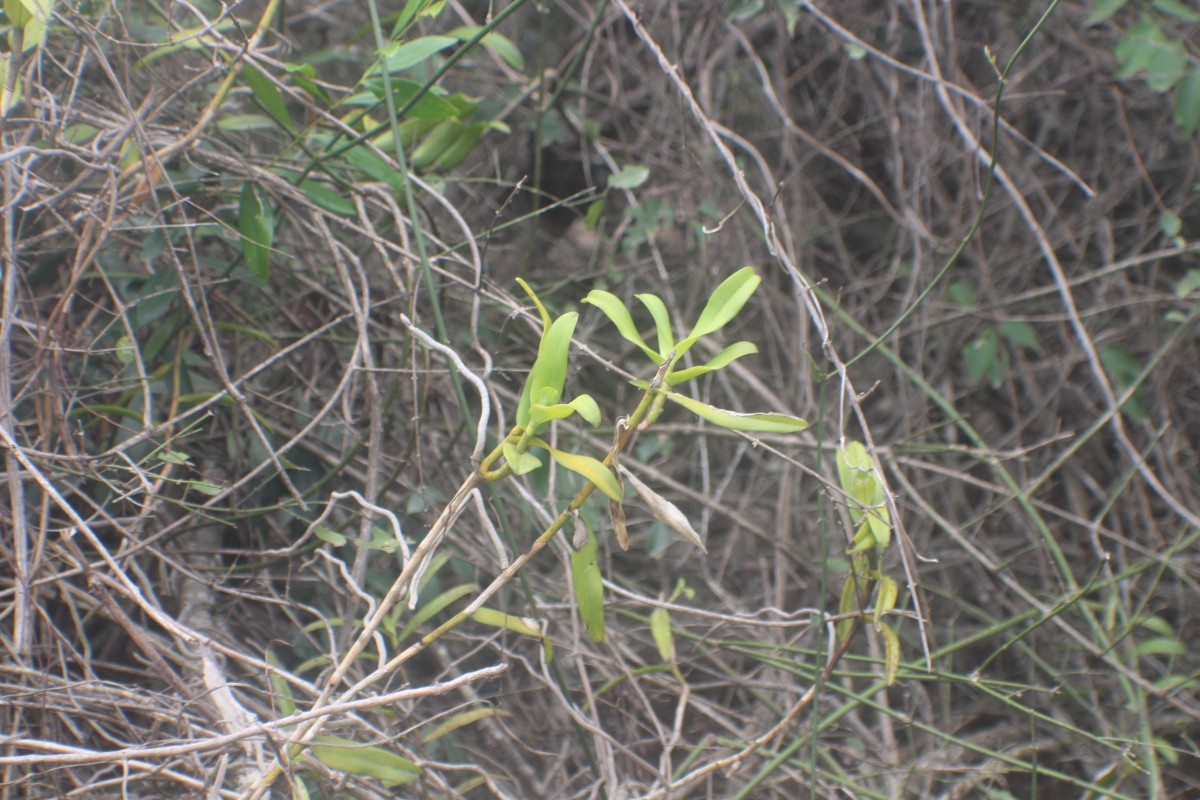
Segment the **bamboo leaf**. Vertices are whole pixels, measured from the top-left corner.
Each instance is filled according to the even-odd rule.
[[[317,736],[310,748],[312,754],[329,767],[347,773],[375,778],[388,788],[418,781],[422,773],[422,767],[382,747],[362,746],[351,740],[329,736]]]
[[[268,77],[247,61],[243,64],[243,78],[266,113],[279,125],[289,131],[295,132],[296,126],[287,109],[284,99],[276,86],[272,83]]]
[[[239,204],[239,230],[241,237],[242,250],[249,272],[258,283],[266,283],[269,278],[269,262],[274,230],[274,222],[272,209],[269,203],[262,203],[253,185],[249,182],[244,182]]]
[[[453,587],[422,604],[413,614],[395,640],[401,642],[408,638],[416,629],[454,602],[464,596],[478,591],[480,587],[473,583],[464,583]]]

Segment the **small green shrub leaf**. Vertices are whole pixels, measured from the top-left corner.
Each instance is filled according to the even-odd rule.
[[[285,63],[283,65],[296,85],[327,106],[332,105],[332,101],[326,90],[315,81],[317,76],[314,68],[308,64]]]
[[[1175,123],[1186,136],[1192,136],[1200,125],[1200,65],[1193,65],[1175,89]]]
[[[574,592],[580,615],[591,638],[598,643],[605,639],[605,626],[602,577],[598,562],[598,544],[594,533],[589,526],[587,540],[580,549],[571,552],[570,559]]]
[[[1161,213],[1159,221],[1160,229],[1164,235],[1172,238],[1178,236],[1182,227],[1182,221],[1178,214],[1171,210],[1166,210]]]
[[[991,378],[994,385],[1002,382],[1002,370],[998,337],[994,329],[989,327],[981,334],[975,337],[962,347],[960,352],[965,364],[969,385],[974,386],[985,376]],[[996,374],[1000,371],[999,380]]]
[[[317,736],[310,747],[311,753],[327,766],[346,773],[376,778],[388,789],[417,781],[423,772],[420,766],[382,747],[362,746],[351,740],[328,736]]]
[[[1090,26],[1098,24],[1108,19],[1124,7],[1129,0],[1095,0],[1092,11],[1085,21],[1085,25]]]
[[[398,192],[404,189],[405,177],[382,157],[374,152],[368,146],[358,145],[348,150],[344,155],[346,162],[369,178],[384,183]]]
[[[844,618],[839,620],[836,627],[836,634],[838,642],[844,642],[849,638],[854,626],[854,619],[851,615],[859,611],[858,598],[858,578],[853,572],[845,578],[839,602],[838,616]]]
[[[1042,351],[1037,337],[1036,330],[1031,324],[1022,320],[1009,320],[1000,324],[999,328],[1000,332],[1008,341],[1017,346],[1038,352]]]
[[[1153,5],[1156,9],[1166,14],[1188,22],[1200,22],[1200,14],[1197,10],[1181,0],[1154,0]]]
[[[647,167],[638,165],[625,165],[608,178],[608,187],[614,189],[633,189],[639,187],[648,179],[650,171]]]

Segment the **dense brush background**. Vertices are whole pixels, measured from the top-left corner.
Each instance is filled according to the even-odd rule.
[[[654,368],[592,307],[578,305],[590,289],[658,293],[685,328],[723,277],[754,264],[764,283],[719,343],[749,338],[761,351],[692,388],[717,407],[798,414],[812,423],[803,435],[746,437],[700,425],[676,408],[640,437],[623,462],[686,513],[707,543],[707,556],[629,503],[630,551],[616,548],[603,502],[589,502],[606,582],[607,638],[594,643],[579,620],[569,581],[569,536],[559,536],[487,605],[541,624],[554,653],[522,633],[469,620],[359,694],[364,701],[406,688],[432,691],[339,711],[322,730],[365,755],[293,760],[270,789],[277,798],[1192,798],[1200,794],[1200,563],[1200,337],[1200,159],[1190,115],[1200,104],[1195,2],[955,2],[607,0],[451,1],[404,33],[404,42],[494,20],[516,52],[474,47],[435,81],[480,103],[472,119],[497,122],[460,165],[402,173],[393,147],[338,149],[363,129],[349,104],[406,2],[191,3],[56,3],[45,40],[7,62],[21,92],[0,127],[4,245],[0,380],[5,485],[0,494],[0,786],[5,797],[238,797],[287,747],[288,730],[256,726],[307,708],[402,564],[385,510],[416,544],[472,469],[481,394],[467,372],[486,386],[491,444],[508,428],[538,344],[538,316],[514,279],[524,277],[554,313],[581,310],[568,387],[599,400],[604,426],[558,425],[558,445],[600,455]],[[871,440],[903,529],[883,568],[900,580],[902,663],[895,687],[884,688],[882,643],[869,626],[822,680],[850,532],[831,455],[845,439]],[[532,541],[579,487],[571,473],[539,473],[490,485],[468,504],[430,568],[414,633],[432,631]],[[406,607],[353,665],[347,686],[414,640]],[[667,669],[648,622],[655,608],[669,609],[679,673]],[[187,631],[209,637],[229,694],[211,691]],[[398,76],[424,83],[458,50],[450,46]],[[995,126],[997,74],[1029,36],[1008,77]],[[1139,71],[1129,53],[1140,46],[1168,53]],[[486,679],[447,682],[494,664],[508,669]],[[242,243],[267,229],[269,256]]]

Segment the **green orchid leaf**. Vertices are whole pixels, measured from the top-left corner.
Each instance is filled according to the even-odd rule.
[[[838,615],[845,618],[838,621],[836,628],[836,637],[839,642],[845,642],[854,628],[854,618],[846,616],[858,611],[858,592],[859,578],[852,572],[845,579],[840,597]]]
[[[362,746],[352,740],[329,736],[317,736],[310,747],[311,753],[327,766],[346,773],[376,778],[387,789],[419,780],[422,773],[420,766],[382,747]]]
[[[609,318],[623,338],[640,348],[656,365],[661,364],[663,357],[649,347],[639,333],[630,313],[623,303],[612,293],[602,290],[592,290],[582,301],[598,308]]]
[[[808,423],[803,419],[782,413],[742,413],[718,408],[677,393],[659,390],[669,399],[682,406],[703,419],[725,429],[746,432],[775,433],[791,433],[801,431],[808,427]]]
[[[542,465],[542,461],[532,454],[527,452],[519,452],[513,442],[505,441],[502,446],[503,455],[515,475],[523,475],[533,471]]]
[[[568,312],[553,322],[545,332],[535,362],[526,382],[518,407],[516,421],[519,426],[528,427],[530,420],[530,405],[536,401],[543,405],[551,405],[559,399],[565,382],[570,344],[578,318],[578,313]]]
[[[656,295],[648,293],[634,295],[649,311],[655,322],[657,335],[658,353],[665,358],[668,353],[673,349],[675,344],[671,326],[669,313],[663,301]]]
[[[667,609],[661,607],[655,609],[650,616],[650,625],[652,636],[661,659],[665,664],[675,664],[675,647],[669,613]]]
[[[548,329],[551,325],[551,317],[537,295],[527,282],[519,277],[516,280],[518,284],[535,305],[541,318],[543,327],[542,337],[544,338]]]
[[[570,560],[574,592],[580,615],[591,638],[596,642],[602,642],[605,637],[605,626],[602,576],[598,562],[598,544],[594,532],[589,524],[587,540],[579,550],[570,552]]]
[[[872,532],[870,527],[867,523],[863,523],[858,527],[850,548],[847,551],[848,554],[855,555],[869,552],[877,547],[877,542]]]
[[[876,549],[880,551],[886,550],[890,542],[892,531],[888,509],[883,505],[870,509],[866,514],[866,524],[871,533]]]
[[[679,343],[676,354],[680,355],[685,352],[700,338],[722,328],[737,315],[756,290],[761,281],[753,267],[748,266],[738,271],[721,283],[713,293],[693,328],[686,339]]]
[[[611,469],[595,458],[578,454],[561,451],[553,448],[540,439],[532,438],[530,444],[547,450],[559,465],[582,476],[593,484],[611,500],[618,502],[622,499],[623,491],[621,484]]]
[[[876,590],[877,596],[875,615],[875,623],[877,631],[882,625],[882,616],[894,609],[898,598],[898,586],[895,580],[889,576],[883,574],[879,579]]]
[[[899,666],[900,656],[900,643],[897,635],[892,627],[883,624],[879,629],[883,637],[885,646],[885,679],[888,687],[895,684]]]
[[[594,427],[600,424],[601,419],[599,407],[595,400],[589,395],[584,394],[575,398],[568,403],[545,405],[538,403],[531,403],[529,425],[530,431],[537,432],[547,422],[554,420],[567,418],[577,413]]]
[[[589,395],[585,394],[581,394],[570,401],[568,405],[572,408],[586,421],[594,427],[598,426],[601,421],[601,415],[599,407],[596,401]]]
[[[669,373],[666,379],[667,384],[671,386],[677,385],[716,370],[723,368],[735,360],[744,356],[759,353],[758,349],[753,343],[746,341],[739,341],[723,350],[704,365],[689,368]]]

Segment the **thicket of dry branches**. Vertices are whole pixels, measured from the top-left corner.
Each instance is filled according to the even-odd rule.
[[[24,62],[22,97],[4,119],[0,427],[5,452],[0,583],[0,785],[7,797],[506,797],[1191,797],[1200,789],[1196,537],[1200,535],[1198,294],[1179,289],[1196,271],[1197,143],[1173,126],[1170,104],[1137,79],[1117,80],[1114,50],[1135,11],[1089,29],[1082,1],[1057,5],[1010,72],[993,143],[997,74],[1046,8],[1008,2],[769,2],[735,15],[721,3],[560,0],[519,8],[499,27],[526,56],[521,69],[480,48],[452,67],[442,85],[481,98],[512,133],[486,135],[470,161],[447,174],[410,174],[412,198],[329,157],[341,183],[314,173],[339,204],[293,180],[314,153],[302,134],[246,122],[265,113],[238,67],[250,63],[279,90],[300,130],[357,131],[288,76],[302,63],[334,100],[349,95],[376,52],[366,3],[291,1],[276,19],[245,3],[57,7],[49,39]],[[753,263],[765,282],[725,341],[752,339],[762,351],[698,387],[718,407],[798,414],[813,424],[803,436],[738,437],[669,413],[621,461],[684,510],[708,543],[705,556],[630,504],[631,550],[618,550],[596,505],[609,628],[603,644],[589,639],[571,599],[568,537],[559,537],[509,579],[504,572],[573,496],[567,473],[474,484],[476,460],[507,431],[538,342],[537,317],[512,281],[522,275],[557,312],[574,309],[590,288],[659,293],[680,319],[691,320],[722,277]],[[845,438],[871,441],[896,505],[899,542],[884,567],[901,581],[903,665],[895,688],[881,682],[883,648],[868,625],[825,681],[849,530],[831,453]],[[651,371],[595,312],[582,310],[570,384],[601,401],[606,428],[559,427],[559,441],[601,455]],[[249,182],[275,215],[269,280],[255,281],[243,260],[238,199]],[[488,607],[533,621],[547,640],[468,620],[426,647],[413,643],[493,583]],[[395,539],[430,552],[420,599],[447,603],[411,631],[407,598],[383,616],[396,576],[416,565]],[[342,745],[358,744],[376,771],[288,750],[314,719]],[[462,0],[418,28],[427,35],[503,13],[510,5]],[[593,228],[583,219],[610,176],[631,165],[649,168],[644,185],[610,192]],[[669,609],[679,672],[665,666],[648,620]],[[408,759],[421,775],[380,775],[386,752]],[[978,221],[978,230],[928,296],[923,294]],[[1163,234],[1165,211],[1183,220],[1178,238]]]

